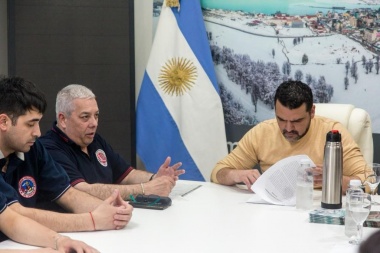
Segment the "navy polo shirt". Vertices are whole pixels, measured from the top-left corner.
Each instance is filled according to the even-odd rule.
[[[38,203],[49,201],[55,201],[70,188],[69,178],[66,173],[60,165],[56,164],[45,148],[43,147],[38,138],[28,153],[13,153],[8,156],[9,160],[6,173],[2,173],[2,177],[0,180],[0,190],[5,196],[8,205],[17,201],[21,203],[21,205],[28,207],[36,207]],[[13,190],[8,186],[12,186]]]
[[[18,202],[18,195],[16,190],[10,185],[6,182],[5,181],[3,176],[6,174],[2,172],[3,177],[0,177],[0,194],[3,199],[1,200],[0,205],[0,209],[2,209],[2,201],[5,201],[5,204],[9,206],[10,205],[16,202]]]
[[[93,142],[87,147],[88,155],[82,151],[80,146],[79,146],[70,139],[57,127],[55,122],[51,130],[48,131],[40,140],[45,147],[56,162],[60,164],[66,171],[70,179],[72,186],[84,181],[90,184],[96,183],[111,184],[119,184],[134,168],[129,165],[120,155],[113,151],[112,147],[98,134],[95,134]]]
[[[5,209],[7,207],[6,203],[6,199],[2,194],[0,191],[0,216],[1,214]]]
[[[7,207],[6,202],[6,197],[2,195],[2,192],[0,192],[0,216],[1,214],[6,208]],[[0,242],[4,241],[4,240],[8,239],[7,236],[0,231]]]

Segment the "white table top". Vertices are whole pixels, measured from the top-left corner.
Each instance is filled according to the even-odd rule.
[[[134,208],[132,219],[126,228],[118,231],[106,231],[71,233],[65,234],[75,239],[82,240],[104,253],[139,252],[163,252],[167,253],[208,252],[285,252],[352,253],[357,252],[357,247],[349,244],[348,239],[344,234],[344,226],[309,223],[308,217],[308,211],[302,211],[292,207],[245,203],[253,193],[237,187],[223,186],[207,182],[179,181],[176,187],[180,188],[187,185],[203,185],[201,187],[184,196],[174,194],[172,206],[165,210],[151,210]],[[8,240],[0,244],[0,248],[34,248],[29,246],[22,245]],[[320,208],[320,194],[315,193],[314,209]],[[364,228],[364,239],[378,229],[373,228]]]

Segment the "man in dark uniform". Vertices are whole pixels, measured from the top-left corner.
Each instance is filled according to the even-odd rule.
[[[119,190],[123,199],[129,199],[130,195],[145,194],[154,194],[162,196],[168,196],[174,186],[178,176],[186,172],[179,168],[182,163],[177,163],[170,167],[171,158],[167,157],[164,163],[158,170],[157,174],[153,174],[145,171],[133,169],[120,155],[113,151],[112,147],[96,132],[98,124],[99,110],[95,96],[91,90],[82,85],[73,84],[65,87],[58,93],[56,103],[56,121],[53,125],[52,129],[45,135],[41,137],[41,141],[55,161],[63,167],[69,175],[71,184],[75,188],[100,198],[105,199],[115,187]]]
[[[46,108],[46,101],[43,94],[36,88],[34,84],[21,78],[0,78],[0,163],[2,170],[2,179],[0,183],[11,185],[13,189],[2,187],[9,190],[3,192],[7,202],[11,209],[40,223],[54,230],[63,232],[120,229],[127,225],[131,217],[133,208],[129,204],[122,200],[117,189],[104,201],[71,187],[67,174],[61,166],[55,163],[38,139],[40,132],[39,123]],[[50,201],[56,203],[71,213],[58,213],[34,208],[40,201]]]

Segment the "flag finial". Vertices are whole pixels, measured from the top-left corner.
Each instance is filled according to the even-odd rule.
[[[176,7],[180,8],[180,5],[179,0],[166,0],[166,6],[171,7]]]

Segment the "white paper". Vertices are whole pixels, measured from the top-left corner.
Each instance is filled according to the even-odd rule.
[[[280,205],[294,206],[296,203],[296,189],[297,169],[301,167],[300,163],[302,159],[309,159],[311,167],[315,167],[315,165],[311,159],[306,155],[298,155],[294,156],[288,157],[279,161],[272,166],[262,174],[252,186],[251,188],[255,195],[250,198],[247,202],[252,203],[267,203],[271,204]]]

